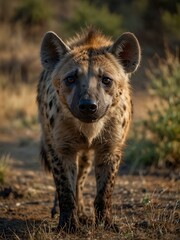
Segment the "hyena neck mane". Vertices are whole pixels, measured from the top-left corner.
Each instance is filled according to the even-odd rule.
[[[78,130],[80,134],[83,134],[86,138],[87,141],[89,145],[91,145],[94,139],[99,138],[101,137],[102,131],[104,127],[105,123],[104,125],[105,119],[101,119],[97,122],[91,123],[85,123],[81,122],[78,120],[76,124]]]
[[[99,31],[95,29],[91,28],[84,30],[81,34],[77,34],[75,37],[70,39],[67,43],[71,48],[72,49],[76,47],[84,47],[91,48],[95,49],[102,48],[102,46],[106,48],[110,46],[112,43],[111,38],[104,35]]]

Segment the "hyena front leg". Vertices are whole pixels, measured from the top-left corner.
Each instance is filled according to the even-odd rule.
[[[59,203],[58,202],[58,195],[56,190],[54,196],[53,208],[51,210],[51,217],[54,218],[54,217],[58,212]]]
[[[86,178],[87,178],[89,171],[90,173],[92,162],[92,153],[90,152],[84,152],[79,156],[78,167],[78,171],[77,186],[76,197],[78,208],[78,212],[79,220],[85,224],[88,219],[86,215],[84,205],[83,190]]]
[[[67,232],[74,232],[77,230],[78,226],[77,210],[76,201],[76,188],[77,172],[76,155],[74,154],[72,155],[63,155],[59,156],[55,155],[53,158],[52,163],[52,170],[59,202],[60,212],[60,216],[59,221],[58,230],[64,230]]]
[[[115,178],[119,168],[120,158],[120,154],[110,153],[105,151],[102,153],[97,153],[95,159],[95,170],[97,189],[97,194],[94,202],[95,212],[95,216],[96,224],[97,226],[100,222],[104,222],[104,225],[105,229],[111,229],[115,231],[115,232],[119,232],[119,229],[117,225],[112,223],[111,199],[115,181]]]

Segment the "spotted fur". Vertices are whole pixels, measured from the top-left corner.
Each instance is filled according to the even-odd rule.
[[[68,232],[75,232],[79,226],[79,218],[85,215],[83,196],[83,189],[85,180],[91,168],[92,162],[94,161],[97,192],[94,203],[95,211],[95,221],[96,225],[103,221],[106,229],[112,228],[118,231],[117,226],[112,223],[111,208],[111,198],[115,181],[122,155],[122,151],[131,121],[132,111],[131,94],[129,80],[129,75],[137,69],[140,61],[140,49],[139,44],[135,36],[131,33],[124,33],[114,42],[97,31],[89,29],[69,41],[65,43],[53,32],[46,33],[42,42],[41,49],[41,59],[43,70],[39,81],[37,98],[39,113],[39,118],[42,130],[41,145],[41,155],[42,161],[48,170],[52,171],[56,187],[57,197],[55,206],[59,198],[60,215],[58,229],[63,229]],[[81,101],[86,102],[94,102],[84,111],[84,105],[80,106]]]

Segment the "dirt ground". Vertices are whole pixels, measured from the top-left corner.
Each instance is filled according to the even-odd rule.
[[[58,223],[58,215],[55,219],[51,219],[51,208],[53,203],[54,193],[54,186],[52,176],[45,174],[39,163],[38,156],[38,147],[39,131],[5,129],[0,131],[0,156],[10,154],[10,168],[7,174],[5,183],[0,185],[0,239],[4,239],[8,240],[15,239],[30,240],[39,239],[111,239],[163,239],[180,240],[180,176],[177,171],[173,172],[167,171],[159,172],[158,170],[147,174],[146,170],[133,175],[127,175],[121,170],[116,182],[116,186],[113,195],[113,211],[114,221],[118,223],[120,228],[120,233],[116,233],[104,231],[101,225],[97,230],[92,226],[82,226],[82,230],[75,235],[71,235],[63,233],[56,234],[51,230]],[[87,213],[93,216],[93,201],[96,193],[95,186],[95,180],[93,170],[86,182],[84,194]],[[136,104],[137,106],[146,107],[146,103],[139,100]],[[141,115],[141,111],[136,111],[134,117]]]

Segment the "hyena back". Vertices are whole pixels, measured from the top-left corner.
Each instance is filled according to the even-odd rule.
[[[41,156],[47,168],[52,171],[59,203],[60,211],[60,215],[58,228],[70,232],[76,231],[79,225],[79,218],[84,214],[84,205],[82,193],[84,182],[94,160],[97,191],[96,197],[94,202],[95,212],[95,221],[96,225],[103,221],[105,228],[114,228],[118,230],[112,222],[111,213],[111,197],[117,172],[119,167],[123,146],[127,135],[131,120],[132,110],[129,81],[129,74],[135,71],[138,67],[140,60],[140,48],[137,38],[131,33],[123,33],[114,43],[99,32],[91,29],[84,32],[65,44],[54,32],[47,32],[44,37],[41,47],[41,61],[44,69],[39,80],[37,102],[38,100],[39,118],[42,127],[41,150]]]

